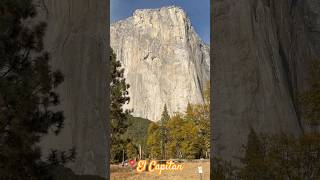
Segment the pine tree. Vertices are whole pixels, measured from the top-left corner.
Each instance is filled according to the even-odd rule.
[[[63,80],[62,74],[58,71],[52,71],[49,65],[49,54],[43,49],[43,37],[45,32],[46,24],[42,22],[31,24],[25,23],[26,20],[32,21],[36,14],[36,10],[31,0],[1,0],[0,3],[0,102],[0,178],[12,180],[19,179],[46,179],[50,178],[47,167],[48,163],[41,161],[41,150],[38,146],[41,137],[48,133],[49,129],[53,128],[54,132],[58,134],[63,126],[64,117],[62,112],[52,110],[54,106],[59,105],[59,97],[54,90]],[[66,160],[63,154],[58,155]],[[55,154],[60,154],[56,151]]]
[[[167,136],[167,132],[168,134],[167,130],[166,125],[170,118],[170,116],[169,116],[166,104],[165,103],[161,118],[160,123],[160,137],[161,149],[161,153],[162,159],[166,159],[166,152]]]
[[[122,136],[126,131],[129,125],[128,121],[128,117],[131,111],[127,110],[124,110],[122,106],[129,102],[130,98],[129,99],[128,92],[129,84],[127,84],[124,75],[124,70],[121,66],[120,61],[116,60],[116,56],[110,47],[110,57],[111,73],[110,93],[111,97],[110,98],[111,101],[110,106],[110,114],[111,136],[111,161],[118,161],[122,160],[122,153],[126,146],[127,140],[122,137]]]
[[[265,165],[265,150],[262,143],[260,139],[254,130],[251,127],[248,137],[247,145],[245,147],[245,156],[241,161],[244,166],[241,170],[240,173],[240,177],[243,179],[254,179],[252,180],[258,179],[262,179],[260,180],[267,179],[265,180],[270,179],[265,171],[267,168]]]
[[[169,120],[170,118],[167,108],[166,104],[165,103],[161,118],[160,122],[165,125]]]
[[[160,140],[160,130],[159,126],[155,123],[151,122],[148,128],[148,134],[147,143],[148,149],[150,156],[150,158],[154,159],[155,158],[159,159],[161,155]]]

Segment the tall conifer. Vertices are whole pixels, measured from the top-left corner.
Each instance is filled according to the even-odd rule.
[[[53,107],[59,104],[59,96],[54,90],[63,80],[62,74],[58,71],[52,71],[49,65],[50,55],[44,50],[43,41],[43,37],[45,32],[46,24],[41,22],[31,24],[24,22],[27,20],[31,22],[36,14],[36,10],[31,0],[1,0],[0,3],[0,175],[1,179],[46,179],[50,178],[47,171],[48,164],[41,160],[41,150],[38,146],[41,137],[48,133],[48,130],[52,128],[57,135],[63,126],[64,117],[62,112],[53,110]],[[54,151],[56,155],[54,159],[59,164],[61,159],[66,160],[64,155],[60,156],[58,151]],[[50,157],[49,160],[54,160]]]
[[[167,122],[170,120],[170,116],[169,116],[166,104],[165,103],[164,107],[160,121],[160,135],[161,151],[161,155],[163,159],[166,159],[166,150],[167,138],[167,134],[168,132],[166,126]]]
[[[110,60],[111,70],[110,97],[111,102],[110,105],[110,113],[111,135],[111,161],[118,161],[122,160],[122,154],[126,147],[127,141],[126,139],[123,139],[122,135],[125,133],[129,125],[128,120],[128,116],[131,112],[128,110],[124,110],[122,105],[128,104],[130,99],[129,96],[128,89],[130,86],[126,82],[124,75],[124,70],[121,66],[121,62],[116,59],[116,56],[110,47]]]

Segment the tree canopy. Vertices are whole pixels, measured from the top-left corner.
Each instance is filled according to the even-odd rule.
[[[55,90],[63,80],[63,76],[60,71],[53,71],[49,64],[50,57],[49,53],[44,50],[43,42],[46,26],[45,22],[38,22],[33,19],[36,15],[36,10],[31,0],[1,0],[0,3],[0,101],[0,175],[2,179],[50,179],[48,168],[51,163],[47,161],[45,162],[41,160],[41,150],[38,144],[41,137],[45,135],[52,129],[57,135],[63,126],[64,117],[62,111],[58,111],[53,108],[59,104],[59,97]],[[48,159],[54,161],[58,164],[65,163],[70,158],[74,156],[74,150],[68,158],[67,153],[54,150]],[[34,23],[26,23],[26,20],[31,21]]]
[[[116,56],[110,47],[110,59],[109,57],[111,67],[110,69],[111,71],[109,75],[111,76],[110,91],[110,101],[111,99],[110,108],[110,116],[111,138],[111,162],[118,162],[122,160],[123,152],[126,148],[127,144],[129,140],[123,136],[127,130],[130,124],[128,122],[128,117],[130,114],[130,110],[124,110],[123,106],[128,103],[130,99],[128,89],[130,86],[126,82],[124,75],[124,70],[121,66],[121,62],[116,59]]]
[[[188,103],[185,113],[175,113],[170,118],[166,105],[165,105],[163,110],[162,117],[157,123],[150,124],[148,132],[148,140],[147,144],[149,149],[150,155],[151,158],[164,159],[172,158],[170,159],[181,158],[186,159],[207,158],[209,157],[210,149],[210,121],[209,117],[210,87],[209,82],[205,89],[205,104],[192,104]]]

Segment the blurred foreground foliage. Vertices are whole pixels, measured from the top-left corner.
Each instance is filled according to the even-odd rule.
[[[245,154],[243,158],[240,158],[240,165],[236,167],[229,162],[218,160],[212,165],[213,169],[212,177],[215,179],[242,179],[263,180],[276,179],[283,180],[287,179],[302,180],[318,180],[320,177],[320,133],[310,133],[297,137],[289,136],[284,134],[271,136],[258,135],[251,129],[246,146],[244,146]]]
[[[262,134],[258,134],[252,129],[251,129],[247,139],[247,143],[244,147],[245,152],[244,157],[237,159],[241,162],[235,166],[230,162],[223,161],[218,159],[213,160],[215,163],[211,165],[212,169],[212,179],[223,180],[243,179],[246,180],[266,180],[273,179],[285,180],[289,179],[294,180],[320,180],[320,135],[319,131],[320,119],[320,65],[319,61],[315,61],[310,68],[310,73],[308,83],[311,86],[306,91],[298,96],[298,102],[299,112],[303,121],[305,129],[304,133],[298,137],[285,134],[272,135]]]

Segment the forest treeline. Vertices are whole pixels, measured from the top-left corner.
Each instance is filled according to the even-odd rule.
[[[283,180],[287,179],[302,180],[318,180],[320,177],[320,137],[318,133],[309,133],[305,134],[300,137],[296,137],[284,134],[269,136],[271,135],[257,134],[252,128],[248,136],[248,141],[244,148],[245,153],[243,157],[238,158],[239,162],[238,166],[236,166],[230,162],[220,160],[219,158],[215,158],[211,175],[212,179],[223,180],[245,179],[264,180],[276,179]]]
[[[209,88],[206,88],[206,102],[203,104],[188,104],[185,113],[175,113],[170,117],[167,110],[165,105],[163,111],[161,120],[157,122],[151,123],[148,129],[147,147],[149,155],[148,157],[152,159],[190,159],[209,158],[210,150],[210,130],[209,97]]]
[[[275,179],[284,180],[288,179],[297,180],[316,180],[320,179],[320,135],[319,131],[320,119],[320,63],[317,60],[310,68],[310,73],[308,81],[310,86],[307,91],[296,96],[299,113],[305,124],[305,131],[301,136],[297,137],[292,135],[284,134],[272,135],[256,133],[252,127],[247,139],[247,142],[243,148],[244,156],[236,159],[238,162],[237,167],[233,162],[222,161],[219,157],[215,157],[214,164],[211,165],[212,169],[211,178],[219,180],[249,179],[256,180],[266,180]]]

